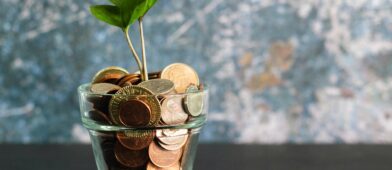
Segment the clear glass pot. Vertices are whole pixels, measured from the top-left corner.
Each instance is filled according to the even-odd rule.
[[[88,128],[98,170],[121,170],[148,169],[193,170],[193,163],[195,159],[198,142],[199,131],[206,121],[206,117],[208,110],[208,90],[204,88],[200,90],[182,94],[148,95],[134,95],[113,93],[105,94],[92,93],[90,84],[84,84],[78,88],[81,116],[84,127]],[[147,116],[141,116],[140,112]]]

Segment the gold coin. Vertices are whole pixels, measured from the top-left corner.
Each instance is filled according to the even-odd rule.
[[[110,66],[97,72],[93,78],[92,83],[92,84],[99,83],[110,83],[114,84],[117,80],[124,76],[128,74],[128,71],[123,68],[115,66]]]
[[[154,138],[154,131],[150,130],[140,130],[136,131],[129,131],[117,132],[117,134],[116,136],[119,142],[124,146],[129,149],[134,150],[140,150],[145,148],[148,147],[153,140]]]
[[[202,113],[204,104],[204,97],[203,92],[200,92],[197,87],[198,86],[192,85],[187,88],[186,93],[187,93],[183,101],[184,108],[186,112],[195,117],[199,116]]]
[[[174,88],[174,84],[172,81],[164,79],[154,79],[150,80],[142,82],[139,84],[138,85],[146,88],[150,90],[155,94],[166,94],[171,92]]]
[[[157,166],[150,162],[147,164],[146,170],[179,170],[181,169],[180,164],[179,162],[170,167],[165,168],[161,168]]]
[[[132,86],[127,86],[118,90],[116,94],[115,93],[110,101],[109,108],[110,115],[112,119],[112,121],[116,124],[122,124],[120,119],[121,109],[121,104],[128,101],[133,100],[139,100],[145,103],[149,107],[150,111],[150,118],[149,122],[146,126],[153,126],[157,124],[159,122],[161,113],[161,109],[159,101],[156,96],[154,96],[152,92],[149,90],[143,87],[131,85]]]
[[[157,166],[161,168],[167,168],[172,166],[177,163],[180,159],[182,154],[182,149],[172,151],[166,150],[159,146],[154,142],[152,142],[149,147],[148,154],[152,163]]]
[[[191,67],[185,64],[179,63],[175,63],[168,66],[161,72],[160,77],[162,79],[166,79],[170,80],[174,83],[175,89],[177,93],[185,93],[186,89],[189,85],[193,84],[198,86],[199,84],[199,78],[195,70]]]
[[[163,122],[169,125],[172,125],[184,123],[188,119],[188,115],[185,112],[182,106],[182,96],[171,96],[163,100],[161,110],[162,110],[161,114],[161,118]]]

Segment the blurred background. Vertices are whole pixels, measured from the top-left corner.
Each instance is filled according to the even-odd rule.
[[[343,0],[339,1],[319,0],[160,0],[145,19],[145,30],[148,59],[150,70],[160,70],[170,63],[183,62],[192,65],[210,87],[210,111],[209,120],[201,135],[202,142],[257,143],[277,144],[282,143],[392,143],[392,0]],[[92,17],[88,11],[88,5],[108,3],[104,0],[77,1],[73,0],[44,0],[40,1],[26,0],[1,0],[0,8],[0,143],[77,143],[90,141],[87,132],[81,125],[77,93],[77,86],[90,81],[95,72],[110,65],[117,65],[133,70],[137,69],[120,30],[102,23]],[[134,41],[138,43],[137,29],[133,29]]]

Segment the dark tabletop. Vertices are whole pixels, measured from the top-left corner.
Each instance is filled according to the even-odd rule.
[[[204,144],[199,146],[198,156],[195,163],[195,170],[392,170],[392,145],[271,145],[240,145],[218,144]],[[95,168],[92,151],[90,145],[12,145],[4,144],[0,146],[0,170],[94,170]]]

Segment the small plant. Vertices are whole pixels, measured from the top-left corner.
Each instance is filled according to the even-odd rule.
[[[90,7],[90,10],[93,16],[100,20],[106,23],[120,28],[123,32],[126,39],[131,52],[137,64],[140,71],[142,81],[148,80],[148,73],[146,59],[146,55],[144,38],[143,27],[143,19],[147,12],[153,7],[157,0],[108,0],[113,4],[109,5],[95,5]],[[137,21],[138,21],[142,51],[142,61],[134,48],[129,32],[131,26]]]

